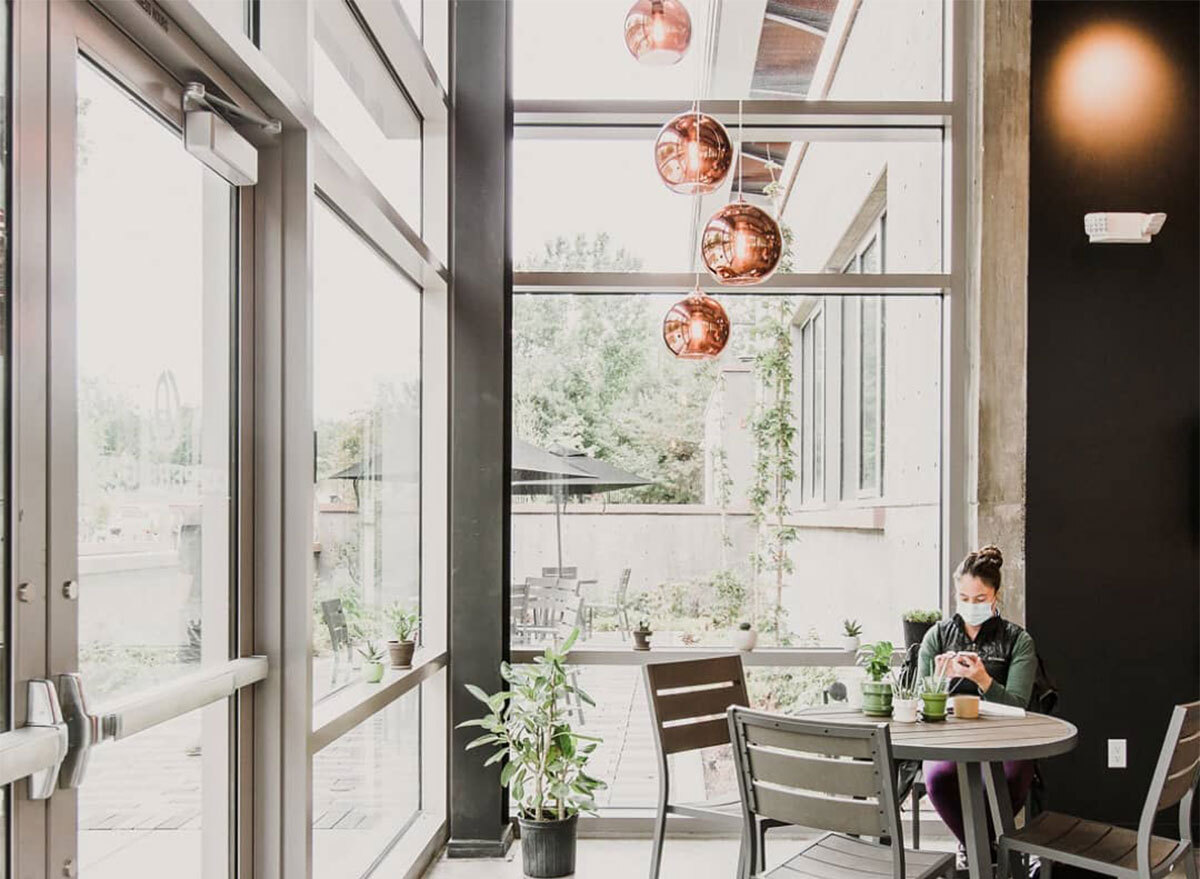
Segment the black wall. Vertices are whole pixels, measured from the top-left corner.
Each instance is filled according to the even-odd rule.
[[[1052,809],[1135,827],[1172,705],[1200,698],[1200,468],[1200,314],[1198,137],[1200,8],[1195,2],[1038,2],[1032,12],[1031,176],[1029,265],[1027,619],[1029,629],[1061,690],[1060,714],[1080,727],[1078,750],[1045,763]],[[1155,87],[1102,139],[1063,132],[1064,104],[1056,99],[1063,55],[1082,31],[1108,21],[1121,24],[1162,54],[1163,70],[1149,78]],[[1084,213],[1097,210],[1166,211],[1166,226],[1150,245],[1088,245],[1082,226]],[[1106,769],[1106,738],[1128,738],[1129,764],[1126,770]],[[1168,112],[1146,113],[1154,103],[1164,103]]]

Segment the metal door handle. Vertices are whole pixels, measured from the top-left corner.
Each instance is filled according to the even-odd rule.
[[[63,717],[54,683],[50,679],[29,680],[27,687],[27,717],[25,727],[7,735],[21,736],[13,748],[5,749],[3,756],[9,772],[28,776],[28,795],[31,800],[47,800],[55,790],[60,767],[69,751],[69,732]],[[37,764],[39,768],[22,771],[31,764]]]

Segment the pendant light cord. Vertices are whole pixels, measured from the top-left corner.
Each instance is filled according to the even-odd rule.
[[[744,157],[743,103],[741,97],[738,100],[738,130],[739,134],[738,147],[738,195],[739,201],[743,200]]]

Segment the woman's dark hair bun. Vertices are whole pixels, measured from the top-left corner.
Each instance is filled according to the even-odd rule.
[[[995,565],[998,568],[1003,565],[1003,556],[1001,551],[996,545],[987,545],[976,551],[976,564],[982,563]]]
[[[1001,551],[996,545],[987,545],[965,556],[955,573],[956,577],[968,575],[979,579],[998,591],[1001,585],[1001,568],[1003,564],[1003,556]]]

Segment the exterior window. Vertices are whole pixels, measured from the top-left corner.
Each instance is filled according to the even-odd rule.
[[[859,497],[882,497],[883,418],[884,328],[885,305],[881,296],[859,296],[854,298],[850,311],[858,356],[855,370],[857,385],[854,403],[858,424],[857,450],[855,471],[857,475],[855,490]],[[886,215],[882,215],[871,227],[845,267],[844,273],[875,274],[884,273]]]
[[[883,346],[883,322],[884,304],[880,296],[868,296],[859,298],[859,416],[859,472],[858,488],[860,496],[878,496],[882,495],[881,472],[883,419],[882,372]]]
[[[419,602],[420,548],[420,291],[320,201],[314,218],[314,394],[316,527],[314,558],[313,690],[315,700],[361,677],[357,649],[368,641],[380,646],[387,635],[387,615],[390,608],[416,609]]]
[[[802,411],[802,488],[804,501],[819,502],[825,500],[825,478],[824,469],[826,430],[825,316],[823,306],[819,306],[807,319],[801,331]]]

